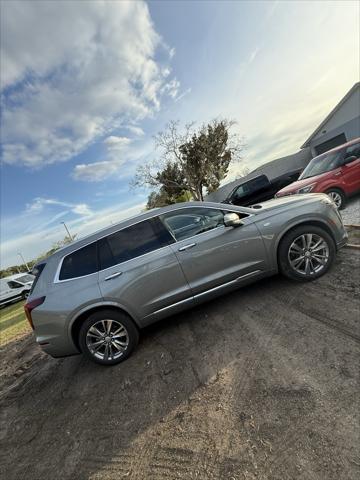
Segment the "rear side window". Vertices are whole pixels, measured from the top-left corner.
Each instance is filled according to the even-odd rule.
[[[248,195],[261,189],[267,188],[271,185],[268,179],[265,175],[261,175],[263,176],[256,177],[242,184],[236,189],[234,193],[234,197],[239,199]]]
[[[255,178],[249,181],[249,188],[251,192],[256,191],[260,189],[269,187],[270,183],[268,179],[265,175],[263,175]]]
[[[356,143],[356,144],[349,146],[346,150],[345,159],[349,157],[354,156],[358,158],[360,157],[360,143]]]
[[[47,263],[41,263],[34,266],[31,272],[34,277],[34,281],[33,282],[30,290],[30,294],[32,294],[37,283],[44,268],[46,264]]]
[[[73,278],[80,277],[94,273],[98,270],[97,265],[97,248],[96,243],[92,243],[70,254],[64,258],[59,276],[59,280],[64,280]]]
[[[158,249],[169,244],[171,240],[171,238],[167,231],[154,219],[144,221],[123,229],[115,233],[104,238],[99,241],[99,257],[101,270],[137,257]]]
[[[250,192],[249,184],[248,183],[244,183],[237,188],[234,193],[234,197],[239,199],[249,194]]]

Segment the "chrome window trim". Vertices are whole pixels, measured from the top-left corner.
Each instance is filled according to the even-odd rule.
[[[214,229],[180,240],[176,240],[171,231],[165,226],[160,217],[161,215],[172,212],[189,208],[202,208],[207,209],[222,210],[222,209],[218,207],[198,205],[200,206],[191,205],[191,206],[186,205],[167,212],[162,213],[156,212],[152,216],[145,219],[139,220],[120,228],[114,232],[105,234],[98,238],[72,251],[61,258],[55,273],[53,283],[63,283],[88,277],[126,263],[133,260],[170,246],[188,239],[194,238],[212,231],[219,227],[219,226]],[[174,243],[164,246],[128,260],[97,271],[87,275],[61,280],[59,278],[60,273],[63,262],[66,257],[102,239],[119,232],[124,229],[129,228],[139,223],[150,220],[157,217],[166,230],[168,231],[174,240]],[[246,218],[254,216],[255,214],[244,212],[240,212],[247,217]],[[236,213],[241,213],[230,208],[224,208],[223,210]],[[220,227],[225,227],[224,225],[220,225]]]

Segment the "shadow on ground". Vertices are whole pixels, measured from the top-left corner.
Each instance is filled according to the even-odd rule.
[[[2,478],[31,480],[52,479],[212,479],[356,479],[359,474],[358,441],[359,433],[358,414],[359,304],[355,297],[359,282],[359,255],[343,251],[330,274],[313,283],[296,284],[277,277],[268,279],[148,328],[143,334],[139,348],[129,360],[118,366],[106,368],[89,363],[81,356],[58,360],[43,357],[31,367],[17,384],[3,394],[0,406],[2,410]]]

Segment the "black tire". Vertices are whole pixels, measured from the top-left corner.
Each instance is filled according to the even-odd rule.
[[[341,189],[333,188],[332,188],[324,192],[328,195],[331,196],[331,194],[335,194],[335,195],[340,197],[340,204],[336,207],[340,210],[345,208],[346,204],[346,197],[344,193]]]
[[[325,274],[331,267],[336,255],[336,249],[334,240],[329,233],[321,227],[310,225],[302,225],[294,228],[285,234],[280,243],[278,250],[278,263],[280,272],[285,276],[293,280],[304,282],[315,280]],[[327,246],[328,250],[328,257],[325,265],[321,266],[320,270],[309,274],[303,273],[299,273],[291,264],[289,250],[294,241],[306,234],[312,234],[322,238]]]
[[[79,333],[79,345],[82,352],[85,356],[94,362],[104,365],[114,365],[126,360],[137,346],[139,339],[139,333],[137,327],[129,316],[122,312],[110,309],[106,309],[91,314],[84,322],[81,326]],[[97,330],[102,334],[102,321],[106,322],[110,320],[113,328],[119,327],[120,324],[126,332],[126,336],[121,334],[122,342],[126,345],[120,353],[114,346],[113,340],[120,344],[120,340],[109,339],[111,334],[105,334],[101,338],[102,344],[97,352],[92,351],[90,343],[97,338],[88,335],[90,328],[97,324]],[[113,356],[109,355],[109,351],[114,351]],[[108,326],[110,324],[106,323],[103,325]]]

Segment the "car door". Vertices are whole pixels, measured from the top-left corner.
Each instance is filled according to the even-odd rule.
[[[216,208],[200,207],[189,207],[162,214],[160,218],[176,240],[170,247],[178,258],[185,275],[194,295],[200,295],[214,288],[223,287],[232,282],[242,282],[267,270],[267,260],[263,242],[258,230],[251,217],[244,214],[243,225],[236,227],[224,227],[224,211]],[[180,217],[183,222],[178,222]]]
[[[136,319],[145,324],[155,317],[159,318],[178,308],[182,303],[193,303],[191,291],[177,258],[169,244],[175,242],[158,218],[154,218],[139,222],[124,228],[98,241],[99,267],[99,285],[104,300],[119,304]]]
[[[341,170],[343,182],[345,189],[346,193],[350,194],[354,193],[360,189],[360,143],[356,143],[356,144],[349,146],[346,150],[345,156]]]

